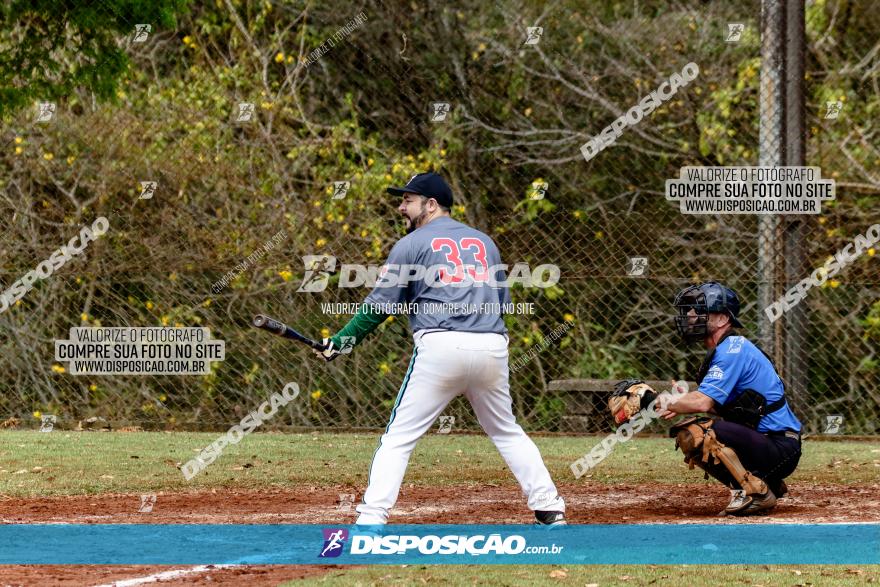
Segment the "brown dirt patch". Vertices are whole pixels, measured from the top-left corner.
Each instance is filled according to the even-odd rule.
[[[159,493],[152,512],[139,514],[140,495],[112,495],[35,498],[0,498],[0,523],[103,523],[276,524],[353,524],[356,512],[339,510],[339,494],[358,494],[355,488],[339,486],[263,491],[217,490],[207,492]],[[745,519],[717,517],[729,498],[726,488],[710,483],[665,485],[657,484],[608,485],[596,482],[561,484],[560,489],[568,504],[568,520],[575,524],[620,523],[811,523],[880,522],[880,485],[827,486],[791,484],[791,492],[770,515]],[[433,488],[404,486],[390,522],[395,523],[516,524],[534,521],[517,486],[485,486],[468,484]],[[4,585],[96,585],[145,576],[164,571],[193,567],[94,566],[0,566]],[[185,585],[195,584],[269,586],[293,579],[318,576],[334,568],[327,566],[245,566],[232,569],[216,569],[167,581],[162,584]]]

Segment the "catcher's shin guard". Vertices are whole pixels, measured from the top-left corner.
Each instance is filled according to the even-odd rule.
[[[714,419],[702,417],[693,417],[682,421],[670,429],[670,436],[676,438],[676,447],[681,449],[690,468],[698,466],[714,477],[718,478],[723,477],[718,470],[719,463],[736,480],[747,495],[765,494],[768,489],[766,483],[746,470],[733,450],[717,440],[713,427]]]

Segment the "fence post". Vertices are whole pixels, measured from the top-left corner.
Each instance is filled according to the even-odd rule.
[[[783,0],[762,0],[760,93],[759,104],[759,166],[782,166],[784,158],[784,119],[785,89],[783,73],[784,69],[785,8]],[[779,353],[782,345],[776,343],[781,334],[782,322],[771,323],[764,314],[764,309],[777,297],[783,271],[780,228],[779,216],[774,215],[758,215],[758,308],[760,341],[767,353],[773,356],[777,365],[781,365]]]
[[[802,166],[806,164],[805,151],[805,107],[804,102],[805,68],[805,8],[803,2],[786,2],[785,85],[785,164],[789,166]],[[785,316],[784,343],[784,359],[781,365],[788,390],[789,400],[793,408],[804,410],[810,405],[808,401],[808,353],[804,352],[807,340],[807,302],[803,301],[788,311]],[[785,218],[784,234],[785,291],[797,283],[808,271],[805,246],[806,238],[806,223],[802,216],[791,215]]]

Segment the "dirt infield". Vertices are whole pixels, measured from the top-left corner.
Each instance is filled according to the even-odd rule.
[[[90,524],[105,523],[276,524],[353,524],[355,511],[339,511],[338,494],[357,493],[352,487],[332,486],[268,492],[225,490],[185,493],[159,493],[151,513],[138,513],[140,495],[104,495],[0,500],[0,523],[69,523]],[[568,503],[568,519],[574,524],[619,523],[809,523],[880,522],[880,485],[827,486],[792,484],[791,492],[770,515],[745,519],[718,517],[717,513],[727,504],[728,492],[721,486],[707,483],[668,485],[655,484],[611,485],[589,482],[559,486]],[[333,567],[246,566],[233,568],[187,567],[85,567],[81,566],[33,567],[0,567],[0,575],[8,585],[100,585],[177,570],[187,574],[162,578],[162,584],[185,585],[195,584],[269,586],[293,579],[319,576],[331,571]],[[516,486],[459,485],[434,488],[404,486],[390,523],[517,524],[533,521]]]

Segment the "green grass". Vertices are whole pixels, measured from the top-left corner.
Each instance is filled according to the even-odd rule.
[[[218,433],[152,432],[113,433],[58,431],[43,433],[32,431],[1,431],[0,436],[0,496],[22,496],[179,491],[225,487],[248,488],[295,487],[302,484],[363,486],[379,434],[308,433],[304,434],[256,433],[225,449],[223,455],[192,481],[186,482],[176,465],[190,458],[216,438]],[[406,482],[426,486],[471,483],[512,484],[516,482],[489,440],[481,435],[428,435],[419,442],[407,473]],[[606,483],[632,483],[639,482],[680,483],[684,479],[700,482],[703,476],[694,471],[688,472],[671,440],[659,438],[637,438],[616,447],[614,453],[596,468],[590,479]],[[791,480],[827,484],[874,483],[880,472],[880,441],[807,441],[801,465]],[[601,438],[599,437],[535,437],[554,479],[561,483],[575,482],[568,467],[572,461],[590,450]]]
[[[353,587],[372,585],[397,585],[404,586],[421,584],[514,586],[543,584],[581,587],[592,585],[606,587],[610,585],[633,586],[658,585],[681,586],[697,585],[792,586],[863,586],[872,576],[875,583],[880,566],[849,567],[822,565],[776,566],[716,565],[697,566],[691,565],[663,566],[648,565],[532,566],[509,565],[457,566],[451,572],[449,567],[420,565],[406,566],[377,565],[348,569],[333,569],[323,576],[282,584],[288,587],[305,583],[312,584]]]
[[[218,433],[138,432],[133,433],[2,431],[0,435],[0,496],[36,496],[78,494],[167,492],[228,487],[243,488],[290,488],[302,485],[352,485],[362,489],[379,434],[321,433],[300,434],[258,433],[245,437],[239,445],[228,447],[220,458],[191,482],[186,482],[176,466],[216,439]],[[650,585],[817,585],[863,585],[880,571],[880,567],[805,566],[496,566],[395,566],[379,565],[328,570],[326,574],[295,582],[344,586],[433,584],[454,585]],[[420,440],[407,473],[406,482],[426,486],[472,483],[515,484],[514,480],[489,440],[482,436],[432,434]],[[699,472],[687,470],[669,438],[638,438],[617,446],[613,454],[596,468],[591,480],[606,483],[654,482],[658,483],[703,482]],[[880,466],[880,442],[818,441],[805,442],[805,454],[793,480],[825,484],[876,483]],[[557,483],[575,483],[568,464],[591,449],[601,437],[534,437]]]

